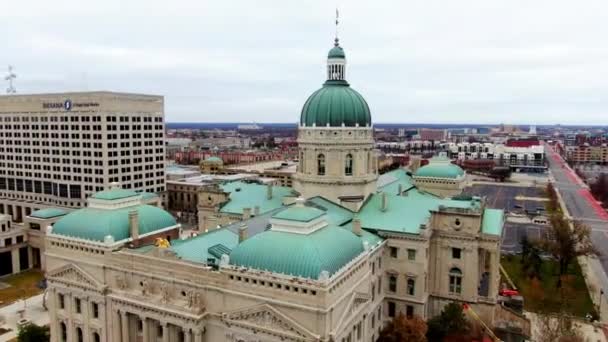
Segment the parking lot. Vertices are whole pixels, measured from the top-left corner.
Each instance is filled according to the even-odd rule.
[[[470,187],[466,188],[464,192],[475,196],[486,197],[487,205],[492,208],[503,209],[507,213],[515,213],[519,214],[532,213],[536,213],[538,210],[543,211],[545,202],[540,199],[546,198],[543,189],[532,187],[524,187],[508,186],[485,184],[477,184]]]
[[[477,196],[485,197],[487,206],[492,208],[503,209],[506,215],[519,216],[521,221],[525,221],[526,217],[532,218],[539,214],[543,214],[545,202],[542,199],[546,198],[543,189],[532,187],[521,187],[485,184],[477,184],[465,189],[465,193]],[[502,253],[516,254],[521,252],[521,240],[525,235],[531,240],[542,238],[542,232],[548,226],[531,223],[523,223],[510,221],[505,223],[503,230],[502,243]]]

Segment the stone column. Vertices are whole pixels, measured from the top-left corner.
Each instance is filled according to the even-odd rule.
[[[160,323],[162,327],[162,342],[169,342],[169,324],[166,322],[160,322]]]
[[[19,248],[14,248],[11,250],[12,268],[12,273],[15,274],[21,271],[20,268],[20,259]]]
[[[31,246],[29,246],[27,247],[28,255],[28,267],[29,269],[33,268],[33,250]]]
[[[494,250],[489,253],[489,263],[491,266],[489,277],[489,291],[488,296],[494,299],[498,292],[499,274],[499,261],[497,257],[497,252]]]
[[[129,335],[128,318],[127,313],[126,311],[122,311],[120,312],[121,316],[121,320],[122,342],[129,342]]]
[[[191,335],[191,333],[190,328],[186,328],[184,331],[184,342],[192,342]]]
[[[76,341],[75,337],[76,331],[75,333],[75,328],[72,317],[73,316],[74,308],[74,297],[70,294],[65,294],[64,300],[65,306],[65,310],[64,312],[68,314],[67,322],[66,326],[67,332],[67,341],[69,342]]]
[[[121,332],[120,327],[121,319],[120,312],[116,311],[112,311],[112,323],[113,327],[112,332],[112,340],[116,342],[121,342]]]
[[[47,303],[50,321],[49,324],[51,338],[50,341],[53,342],[60,340],[58,337],[60,333],[57,320],[56,313],[58,309],[57,306],[57,294],[54,288],[48,291],[47,296]]]
[[[150,342],[150,333],[149,320],[144,316],[140,316],[142,323],[143,342]]]
[[[194,342],[202,342],[202,331],[198,329],[194,330]]]

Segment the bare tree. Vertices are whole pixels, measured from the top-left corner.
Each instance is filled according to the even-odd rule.
[[[571,319],[571,317],[564,313],[560,313],[556,315],[551,315],[537,314],[537,328],[539,333],[537,337],[537,342],[584,342],[584,340],[576,322]]]

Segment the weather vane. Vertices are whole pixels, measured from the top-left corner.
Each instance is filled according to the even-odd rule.
[[[17,75],[13,72],[13,68],[10,64],[8,67],[8,73],[6,77],[4,78],[9,82],[9,86],[6,90],[7,94],[12,94],[16,93],[16,89],[13,84],[13,81],[16,79]]]

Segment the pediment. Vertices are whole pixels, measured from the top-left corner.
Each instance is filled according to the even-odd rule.
[[[61,283],[78,287],[82,287],[99,291],[105,290],[105,285],[99,281],[94,277],[75,264],[68,264],[58,268],[48,271],[46,276],[49,281]]]
[[[268,304],[263,304],[222,314],[222,319],[228,326],[233,325],[237,326],[257,332],[260,331],[297,341],[315,341],[319,340],[319,336],[314,334],[310,331],[285,314]]]
[[[343,325],[347,324],[353,316],[360,317],[360,312],[366,305],[370,300],[371,296],[365,293],[360,293],[356,292],[352,294],[339,322],[341,323],[337,327],[336,331],[340,331]]]

